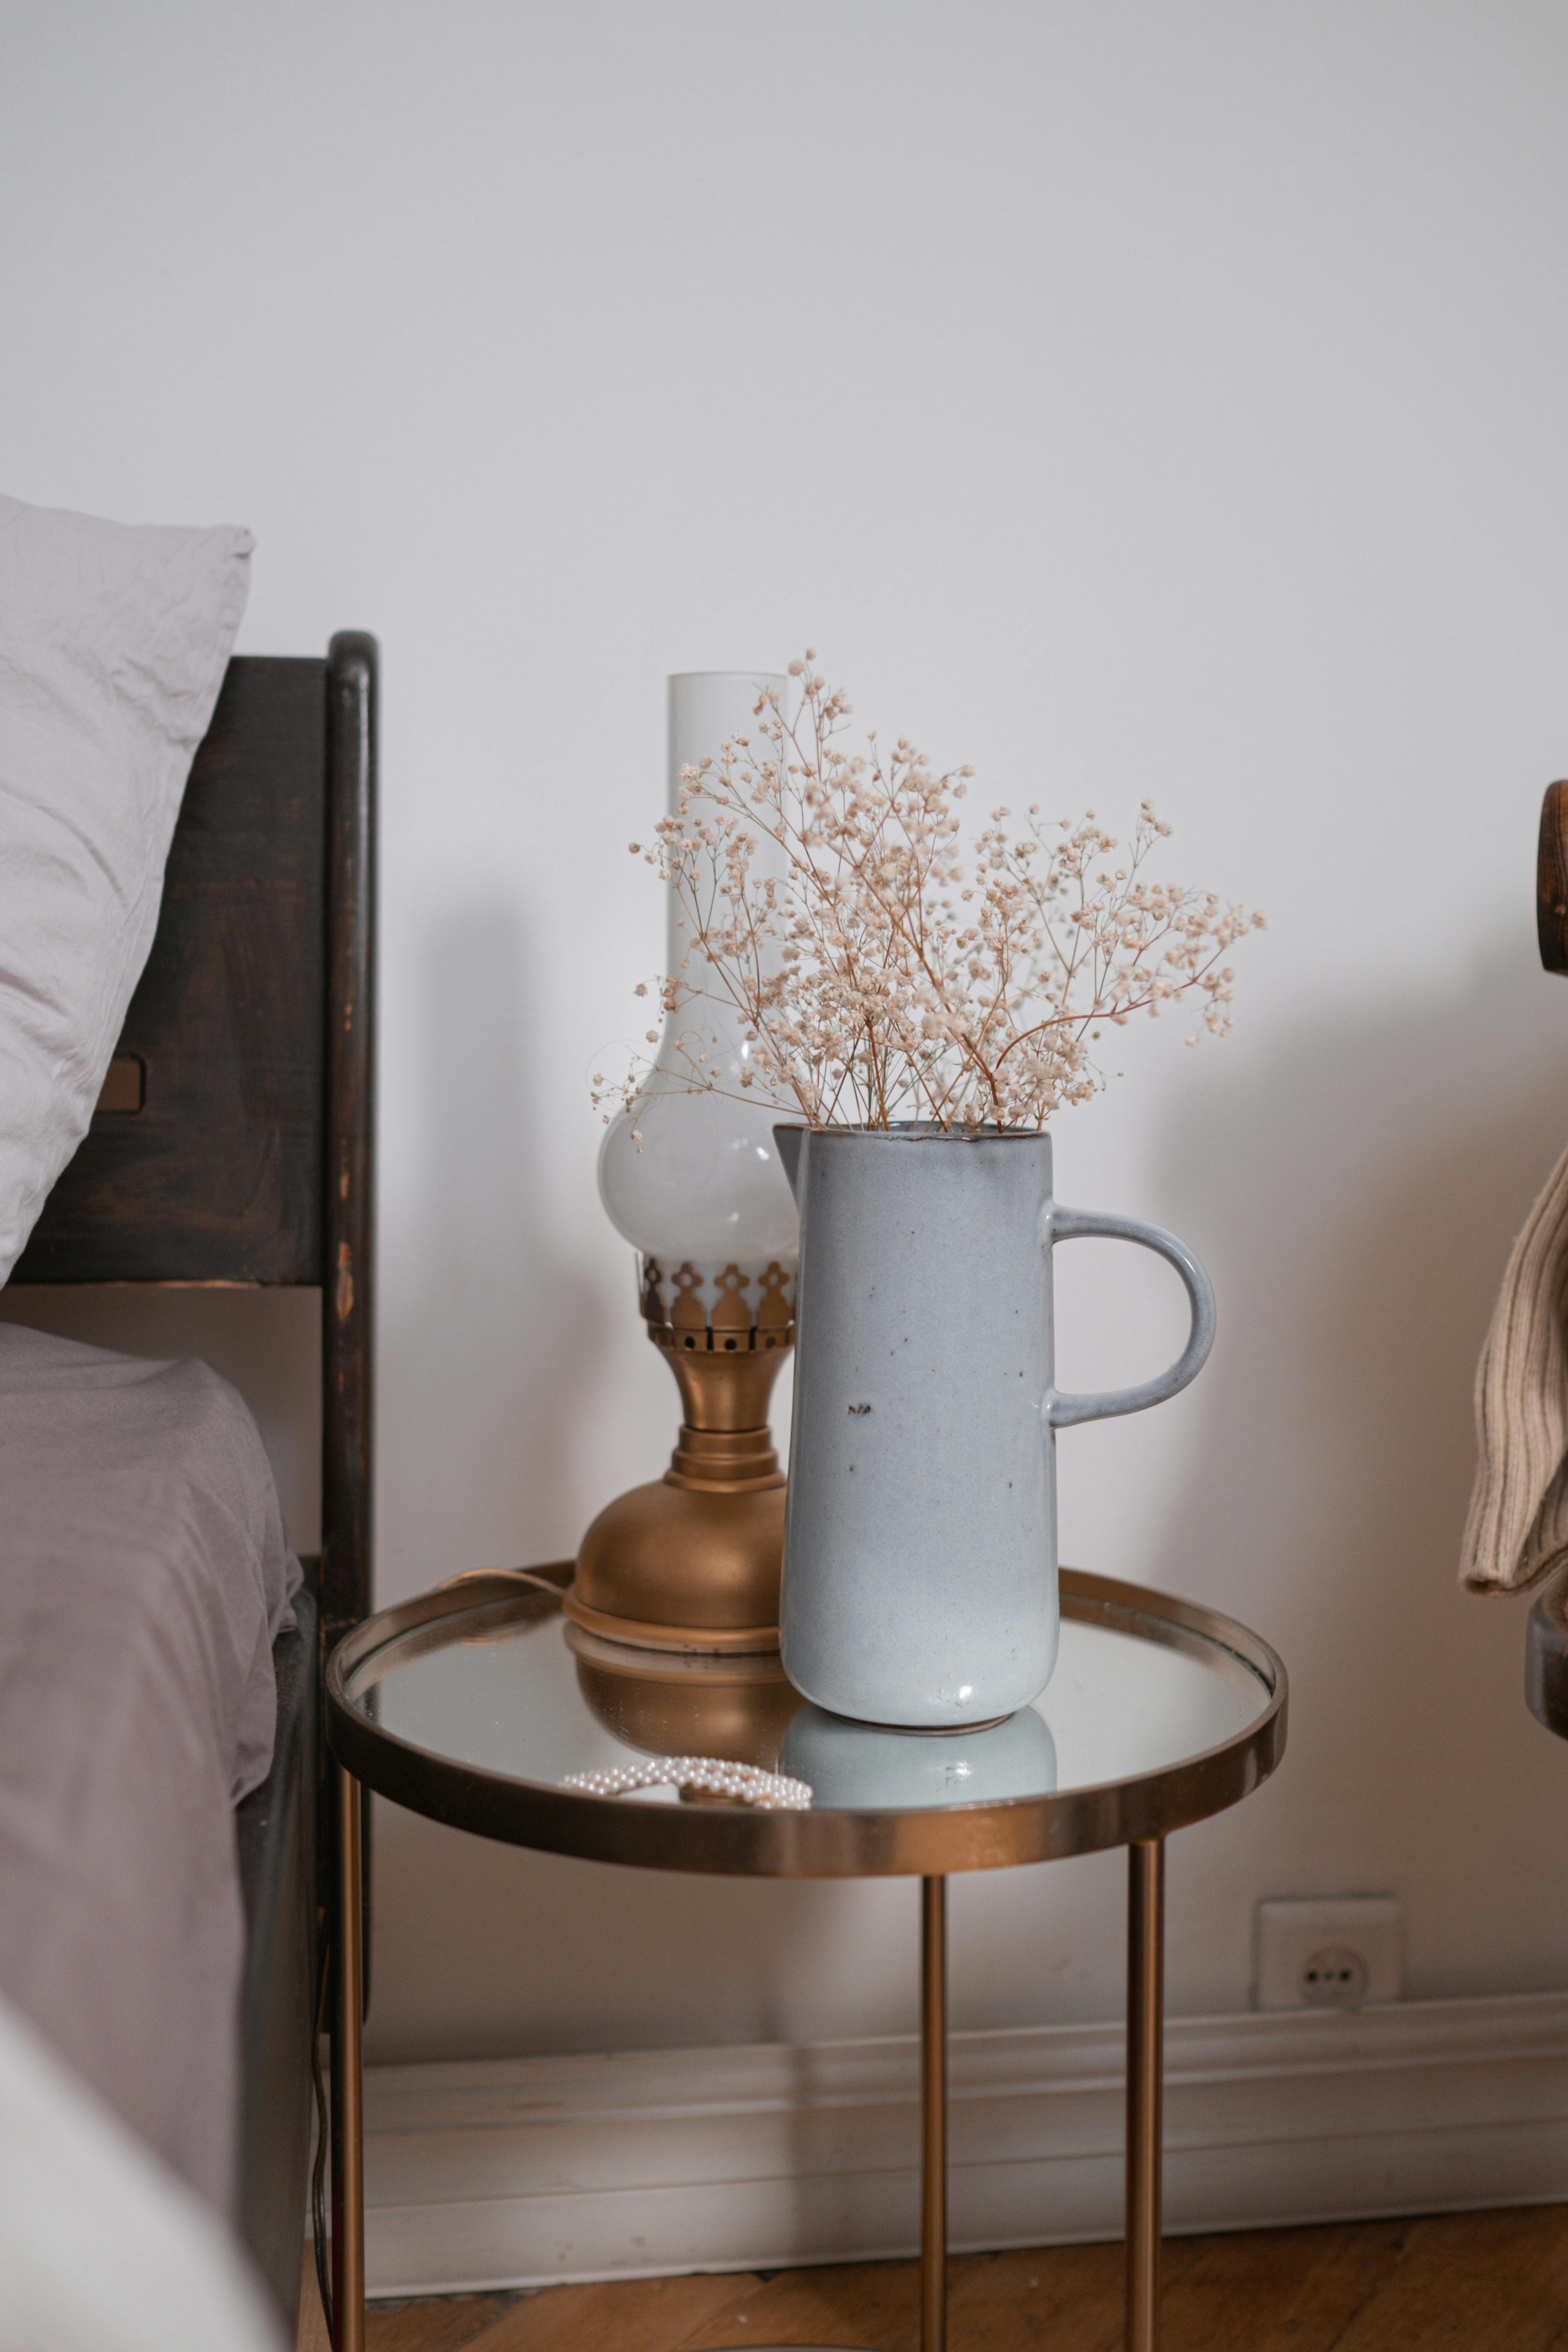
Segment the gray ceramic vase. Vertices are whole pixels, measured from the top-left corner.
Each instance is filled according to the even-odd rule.
[[[1195,1377],[1213,1342],[1214,1298],[1202,1265],[1174,1235],[1131,1218],[1066,1209],[1053,1202],[1051,1139],[1030,1131],[949,1136],[911,1126],[886,1129],[775,1128],[773,1131],[802,1217],[796,1361],[782,1599],[783,1659],[791,1681],[819,1707],[865,1722],[923,1728],[989,1722],[1030,1703],[1050,1679],[1058,1642],[1055,1431],[1063,1425],[1138,1411],[1172,1396]],[[1168,1258],[1185,1285],[1193,1318],[1181,1358],[1158,1378],[1117,1392],[1066,1396],[1054,1388],[1052,1245],[1088,1234],[1131,1240]]]

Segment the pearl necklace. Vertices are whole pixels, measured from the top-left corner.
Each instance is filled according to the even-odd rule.
[[[805,1781],[744,1764],[707,1758],[674,1757],[567,1775],[559,1784],[564,1789],[598,1797],[615,1797],[647,1788],[668,1785],[737,1800],[761,1810],[809,1810],[813,1803],[813,1790]]]

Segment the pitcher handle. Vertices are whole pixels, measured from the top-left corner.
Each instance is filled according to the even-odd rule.
[[[1187,1385],[1201,1369],[1212,1347],[1215,1325],[1215,1297],[1205,1272],[1192,1250],[1168,1231],[1135,1219],[1055,1205],[1048,1213],[1048,1243],[1090,1236],[1127,1239],[1166,1258],[1178,1273],[1188,1295],[1192,1318],[1188,1341],[1177,1360],[1160,1375],[1145,1382],[1116,1391],[1070,1394],[1052,1391],[1046,1401],[1044,1419],[1050,1429],[1133,1412],[1163,1402]]]

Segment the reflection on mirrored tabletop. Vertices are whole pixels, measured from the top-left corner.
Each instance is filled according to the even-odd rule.
[[[605,1640],[572,1622],[564,1627],[565,1641],[575,1657],[578,1688],[595,1719],[630,1750],[650,1757],[696,1756],[744,1763],[775,1772],[787,1724],[805,1703],[785,1676],[776,1652],[755,1654],[687,1654],[643,1649]]]
[[[781,1750],[781,1770],[810,1784],[816,1805],[849,1810],[893,1810],[1003,1801],[1053,1793],[1057,1786],[1057,1755],[1050,1727],[1034,1706],[985,1727],[937,1732],[905,1730],[858,1723],[805,1704],[790,1718]]]

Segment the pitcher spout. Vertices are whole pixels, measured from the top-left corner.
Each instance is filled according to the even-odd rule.
[[[773,1140],[793,1194],[798,1206],[799,1199],[798,1174],[801,1156],[808,1129],[803,1125],[775,1125],[772,1130]]]

